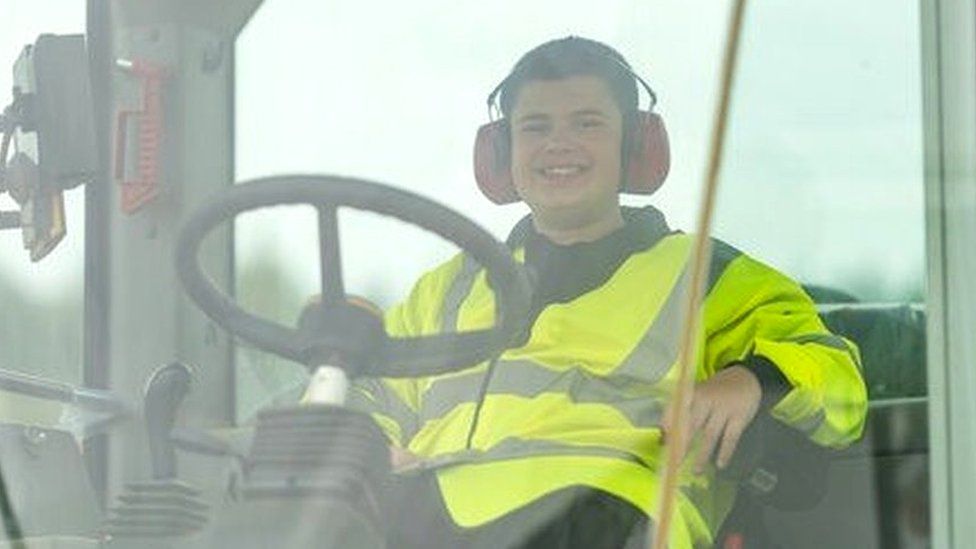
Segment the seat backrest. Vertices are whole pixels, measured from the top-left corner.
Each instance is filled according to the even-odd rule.
[[[821,469],[822,462],[814,460],[808,471],[783,471],[798,476],[797,493],[814,488],[809,499],[800,498],[796,501],[817,504],[811,509],[803,510],[777,504],[776,498],[761,498],[747,487],[743,489],[720,534],[717,547],[732,546],[741,541],[745,546],[792,547],[849,546],[869,548],[890,546],[903,538],[904,509],[927,508],[927,421],[925,415],[926,376],[926,315],[922,305],[909,303],[863,304],[841,293],[821,290],[809,293],[820,301],[831,301],[818,305],[823,321],[832,332],[845,337],[857,344],[871,406],[865,437],[846,451],[827,453],[828,469]],[[803,451],[803,442],[782,439],[776,444],[783,443]],[[810,479],[821,482],[819,487],[810,484]],[[776,448],[781,452],[790,452],[790,448]],[[773,465],[783,459],[772,457]]]
[[[896,398],[918,397],[926,395],[926,315],[923,307],[918,304],[875,304],[845,303],[820,306],[822,319],[830,330],[855,342],[860,350],[864,375],[870,401]]]

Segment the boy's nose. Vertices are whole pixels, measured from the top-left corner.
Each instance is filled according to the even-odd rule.
[[[573,142],[571,138],[568,134],[568,130],[564,128],[555,128],[548,137],[545,144],[545,150],[548,152],[561,152],[569,150],[573,147]]]

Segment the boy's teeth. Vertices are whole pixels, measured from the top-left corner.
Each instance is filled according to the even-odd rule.
[[[559,176],[572,175],[578,173],[581,169],[578,167],[558,167],[554,168],[546,168],[544,171],[546,175],[552,175]]]

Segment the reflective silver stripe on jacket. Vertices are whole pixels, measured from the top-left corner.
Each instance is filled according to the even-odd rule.
[[[786,339],[789,341],[802,344],[815,344],[847,353],[851,359],[859,368],[864,369],[858,356],[842,337],[832,334],[804,334]]]
[[[638,457],[630,453],[601,446],[581,445],[576,445],[537,439],[529,440],[513,438],[507,438],[488,450],[464,450],[438,456],[424,460],[421,469],[428,470],[463,464],[486,462],[495,462],[507,459],[517,459],[535,456],[586,456],[603,457],[638,463],[643,463]]]
[[[629,420],[635,427],[654,427],[659,425],[664,409],[664,395],[656,394],[651,383],[619,378],[613,375],[605,377],[594,374],[578,367],[558,371],[526,360],[498,360],[490,382],[489,393],[533,398],[546,393],[564,394],[575,404],[603,404],[613,407]],[[434,381],[424,394],[420,415],[420,424],[440,418],[459,405],[477,401],[485,373],[483,369]]]
[[[473,287],[481,266],[469,255],[465,253],[462,257],[462,264],[460,270],[453,280],[449,289],[444,298],[442,309],[442,333],[448,333],[456,332],[459,313],[461,306]]]
[[[811,435],[823,425],[826,421],[826,412],[821,409],[816,412],[815,414],[804,420],[790,424],[791,426],[807,435]]]
[[[630,354],[614,372],[614,375],[625,376],[652,382],[658,382],[678,359],[680,334],[684,326],[684,308],[686,300],[689,276],[686,268],[676,282],[650,327]]]

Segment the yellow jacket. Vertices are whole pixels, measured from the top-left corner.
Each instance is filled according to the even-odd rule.
[[[671,232],[625,260],[603,285],[568,302],[549,304],[538,316],[524,345],[506,350],[497,358],[461,371],[419,379],[359,380],[352,404],[373,414],[393,443],[424,458],[436,471],[443,497],[454,522],[465,528],[483,524],[556,490],[573,485],[586,485],[613,493],[652,515],[662,457],[659,422],[677,373],[676,363],[692,238]],[[793,280],[716,240],[710,279],[704,304],[696,378],[703,381],[721,368],[756,354],[771,360],[790,383],[791,390],[770,410],[776,418],[805,432],[818,444],[840,447],[860,437],[865,419],[866,395],[855,346],[825,329],[811,300]],[[494,298],[481,269],[463,253],[421,277],[406,301],[387,312],[386,325],[390,335],[411,336],[485,328],[494,323]],[[673,548],[708,543],[728,509],[734,492],[715,479],[713,471],[697,476],[685,469],[671,538]],[[515,258],[523,258],[523,248],[516,248]]]

